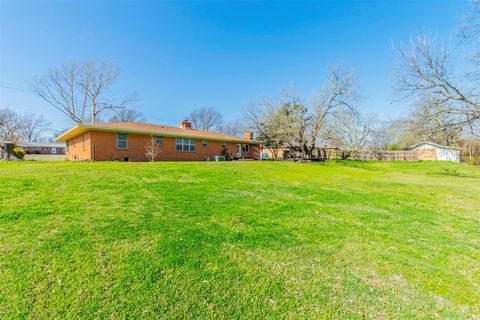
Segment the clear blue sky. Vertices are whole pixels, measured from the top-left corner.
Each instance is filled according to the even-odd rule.
[[[54,129],[61,129],[72,125],[64,116],[33,95],[17,90],[5,88],[5,83],[25,88],[35,75],[41,75],[67,61],[91,59],[110,60],[121,69],[121,76],[111,96],[120,98],[132,92],[138,92],[141,98],[137,106],[150,122],[172,124],[183,118],[193,109],[204,106],[215,106],[223,112],[226,120],[240,117],[244,106],[263,97],[277,95],[281,89],[294,83],[301,93],[309,97],[319,88],[329,64],[345,63],[354,69],[366,99],[362,106],[364,112],[390,118],[405,112],[406,106],[393,102],[392,87],[392,69],[395,56],[391,43],[406,41],[417,32],[426,32],[453,39],[461,15],[467,11],[468,2],[459,1],[348,1],[296,2],[127,2],[0,2],[0,86],[0,106],[13,108],[18,111],[39,113],[54,121]]]

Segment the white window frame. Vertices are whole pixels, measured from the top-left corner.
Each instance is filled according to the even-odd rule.
[[[181,138],[176,138],[176,141],[175,148],[177,152],[196,152],[196,141],[195,139]],[[181,146],[181,150],[178,149],[179,146]],[[192,147],[193,145],[193,149],[192,151]]]
[[[208,147],[208,140],[202,140],[201,142],[201,146],[204,147]]]
[[[126,133],[117,133],[116,136],[117,137],[116,142],[117,149],[122,150],[128,149],[128,134]],[[124,141],[125,143],[125,147],[119,147],[119,142],[123,142]],[[119,135],[123,135],[123,134],[125,135],[125,139],[120,140],[119,137]]]
[[[163,145],[164,143],[164,137],[162,136],[155,136],[155,144],[159,145]],[[161,142],[158,141],[160,140]]]

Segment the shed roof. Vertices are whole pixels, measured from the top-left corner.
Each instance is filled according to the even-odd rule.
[[[232,142],[251,143],[256,144],[260,142],[258,141],[245,138],[209,131],[175,127],[171,126],[138,122],[122,122],[116,123],[109,122],[105,123],[86,123],[78,124],[60,135],[55,139],[58,141],[66,141],[87,131],[98,131],[117,132],[137,134],[171,136],[175,137],[192,138]]]
[[[418,143],[407,147],[407,149],[411,150],[416,148],[420,146],[420,145],[427,144],[438,148],[447,149],[460,150],[461,148],[450,146],[446,146],[438,144],[428,141],[423,141],[425,142]]]

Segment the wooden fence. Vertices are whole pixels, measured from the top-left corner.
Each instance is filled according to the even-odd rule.
[[[349,159],[358,160],[372,160],[395,161],[419,161],[419,153],[416,151],[409,150],[407,151],[369,151],[355,152],[350,155]]]

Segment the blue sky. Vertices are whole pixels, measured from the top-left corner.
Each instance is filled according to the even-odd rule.
[[[111,93],[112,97],[119,98],[136,91],[142,99],[136,104],[150,122],[174,124],[197,107],[214,106],[221,110],[227,120],[241,117],[243,107],[264,97],[278,95],[282,88],[294,84],[303,95],[310,97],[319,89],[330,64],[342,63],[352,67],[366,99],[361,106],[365,113],[377,115],[382,118],[395,117],[405,112],[407,104],[395,102],[392,92],[392,71],[395,58],[392,42],[404,42],[417,32],[436,34],[455,43],[455,30],[459,24],[459,18],[468,8],[467,1],[344,1],[290,2],[156,2],[152,1],[134,2],[0,2],[0,106],[14,109],[20,112],[33,112],[41,114],[53,121],[53,128],[60,129],[70,126],[71,122],[40,99],[22,90],[34,76],[43,74],[67,61],[92,59],[112,61],[121,71],[120,78]],[[12,85],[19,90],[4,87]]]

